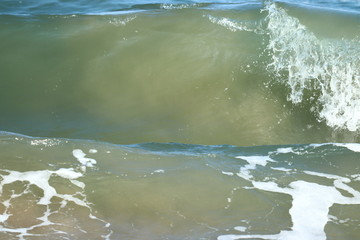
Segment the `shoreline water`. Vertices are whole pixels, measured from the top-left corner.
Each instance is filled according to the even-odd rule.
[[[18,2],[4,1],[0,6],[0,230],[0,239],[12,240],[59,239],[102,239],[106,240],[163,239],[207,239],[230,240],[234,239],[351,240],[359,238],[360,170],[358,166],[360,147],[360,94],[360,41],[359,1],[284,1],[266,4],[262,1],[151,1],[139,0],[119,3],[107,0],[100,4],[95,1],[77,2],[52,1]]]

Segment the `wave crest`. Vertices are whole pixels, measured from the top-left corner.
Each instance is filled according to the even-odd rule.
[[[359,53],[360,45],[358,41],[345,39],[333,41],[328,39],[320,40],[294,17],[288,15],[286,11],[275,4],[270,4],[265,7],[268,12],[266,19],[268,23],[267,28],[268,34],[270,38],[267,48],[271,54],[271,62],[267,67],[277,76],[277,80],[287,85],[291,89],[287,99],[295,104],[306,101],[315,102],[319,120],[325,120],[330,127],[355,131],[360,128],[360,57]],[[304,99],[304,91],[310,90],[312,95],[308,99]]]

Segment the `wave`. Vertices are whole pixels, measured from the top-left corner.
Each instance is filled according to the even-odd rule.
[[[320,120],[325,120],[330,127],[339,128],[346,128],[351,131],[357,131],[360,127],[360,70],[360,45],[357,39],[351,40],[338,40],[334,41],[325,39],[320,40],[312,33],[297,19],[288,15],[285,10],[273,4],[267,6],[268,16],[267,15],[268,24],[267,28],[270,38],[267,48],[271,53],[272,62],[267,67],[276,74],[278,79],[290,88],[291,92],[287,98],[292,102],[297,104],[303,101],[314,102],[312,111],[316,111]],[[304,91],[311,90],[310,96],[304,99]]]
[[[357,131],[360,127],[360,57],[360,44],[357,36],[353,39],[319,38],[304,25],[299,19],[289,15],[287,11],[276,3],[269,3],[262,11],[268,12],[263,21],[251,22],[235,20],[224,17],[218,18],[210,15],[208,17],[211,22],[218,24],[232,31],[246,31],[269,36],[265,47],[270,60],[266,67],[270,74],[274,74],[275,81],[282,83],[290,89],[287,99],[294,104],[307,103],[311,105],[309,110],[318,116],[319,121],[325,121],[327,125],[335,129],[346,129],[350,131]]]
[[[3,50],[0,67],[2,88],[0,106],[3,115],[0,121],[3,130],[25,133],[29,135],[94,139],[118,143],[161,142],[248,145],[324,142],[358,142],[359,116],[358,112],[359,48],[357,38],[359,21],[357,15],[345,12],[314,8],[284,2],[265,5],[259,1],[234,3],[207,3],[202,2],[133,4],[137,9],[128,6],[111,9],[123,13],[115,15],[95,15],[39,16],[25,19],[6,16],[2,16],[0,37]],[[329,23],[335,30],[326,27]]]
[[[66,4],[56,12],[48,12],[41,1],[30,13],[38,17],[26,19],[1,16],[0,46],[3,51],[0,61],[0,101],[1,119],[0,144],[0,239],[7,239],[171,239],[216,239],[220,240],[265,238],[270,239],[355,239],[360,235],[358,209],[360,202],[358,161],[360,149],[357,132],[359,125],[359,72],[358,15],[326,9],[320,10],[286,2],[264,4],[257,1],[246,3],[199,1],[175,2],[140,2],[115,6],[113,1],[103,1],[99,8],[85,9],[75,5],[77,15],[63,16],[75,9]],[[338,137],[333,129],[343,129],[344,137]],[[49,10],[57,5],[55,1],[48,4]],[[25,10],[20,8],[18,12],[8,9],[9,15]],[[326,29],[329,25],[336,26],[336,31]],[[7,1],[1,4],[2,9],[9,7]]]

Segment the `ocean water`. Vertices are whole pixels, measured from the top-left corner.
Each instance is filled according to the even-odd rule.
[[[133,1],[1,0],[0,8],[0,239],[34,240],[39,239],[169,240],[200,239],[351,240],[360,239],[360,116],[360,0],[292,1],[230,1],[225,0],[167,1],[139,0]]]

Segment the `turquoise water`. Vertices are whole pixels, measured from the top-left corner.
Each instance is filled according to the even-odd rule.
[[[295,240],[356,239],[360,237],[358,212],[360,201],[359,145],[360,111],[360,21],[358,1],[288,1],[274,2],[252,1],[108,1],[1,1],[0,6],[0,193],[0,239],[63,239],[278,239]]]

